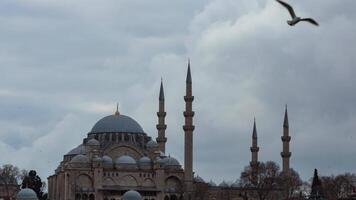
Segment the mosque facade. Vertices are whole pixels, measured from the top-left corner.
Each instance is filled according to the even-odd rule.
[[[165,119],[166,115],[164,94],[162,82],[160,87],[157,131],[157,138],[151,138],[133,118],[122,114],[117,109],[115,113],[101,119],[95,124],[82,143],[64,155],[54,174],[48,177],[48,196],[50,200],[122,200],[127,191],[136,191],[142,196],[142,200],[234,200],[243,199],[241,195],[242,189],[236,184],[230,185],[224,182],[217,186],[214,182],[206,182],[198,176],[194,176],[193,167],[193,138],[194,128],[193,119],[194,115],[193,106],[192,80],[189,62],[186,80],[185,109],[184,114],[185,122],[183,126],[184,136],[184,167],[176,159],[165,154],[165,148],[167,140],[165,132],[166,128]],[[290,158],[289,145],[288,119],[286,111],[284,126],[284,133],[282,137],[283,145],[283,151],[281,155],[283,159],[283,169],[288,171]],[[258,166],[258,157],[257,134],[254,127],[252,139],[251,154],[252,152],[250,166]]]

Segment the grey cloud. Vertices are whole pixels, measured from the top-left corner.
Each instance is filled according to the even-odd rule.
[[[294,2],[300,14],[314,16],[322,24],[318,29],[304,24],[291,28],[285,22],[289,14],[273,1],[242,0],[238,1],[153,1],[149,2],[135,1],[34,1],[1,1],[0,30],[0,74],[4,75],[0,80],[0,112],[1,135],[0,150],[8,155],[1,162],[12,162],[24,168],[39,168],[44,178],[54,170],[62,155],[77,145],[98,119],[112,113],[118,100],[122,112],[135,118],[151,136],[155,137],[157,102],[160,77],[164,78],[167,109],[168,152],[175,156],[183,163],[183,99],[187,57],[191,57],[192,62],[195,120],[195,171],[206,180],[235,180],[250,158],[249,148],[253,117],[256,116],[260,148],[260,159],[280,161],[282,124],[284,104],[289,104],[292,142],[292,165],[306,179],[310,178],[312,168],[317,167],[324,174],[355,170],[356,165],[346,158],[354,155],[355,105],[355,51],[354,22],[356,18],[351,8],[356,6],[353,0],[337,1],[327,0]],[[26,153],[39,153],[44,159],[36,163],[29,159]],[[74,136],[66,146],[60,146],[55,142],[66,141]],[[49,162],[48,168],[42,166]]]

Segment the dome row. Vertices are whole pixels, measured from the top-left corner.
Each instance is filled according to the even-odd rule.
[[[115,164],[124,165],[137,165],[137,164],[141,166],[149,166],[152,164],[152,160],[146,156],[141,157],[137,162],[133,157],[132,157],[128,155],[124,155],[122,156],[121,156],[115,160]],[[156,161],[158,163],[167,166],[180,166],[179,162],[174,158],[169,156],[170,157],[161,158],[157,158]],[[112,158],[106,155],[102,157],[97,157],[93,158],[94,163],[95,162],[102,162],[104,166],[112,166],[113,162]],[[90,159],[85,155],[81,154],[77,154],[79,155],[74,156],[70,162],[71,163],[90,163]]]

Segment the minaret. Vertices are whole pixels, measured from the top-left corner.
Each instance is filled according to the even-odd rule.
[[[289,150],[289,143],[291,139],[291,138],[289,135],[289,128],[288,117],[287,106],[286,104],[285,113],[283,127],[283,136],[281,137],[283,144],[283,151],[281,152],[282,162],[282,168],[283,172],[288,173],[290,168],[290,166],[289,161],[291,156],[291,152]]]
[[[184,134],[184,177],[186,196],[185,194],[185,199],[193,199],[192,190],[193,192],[193,186],[192,188],[193,182],[193,133],[194,129],[193,120],[194,113],[192,110],[192,103],[194,99],[194,96],[192,96],[192,83],[190,67],[190,61],[188,61],[188,68],[186,80],[186,95],[184,96],[185,104],[185,109],[184,113],[185,121],[185,125],[183,126]]]
[[[167,139],[165,136],[165,131],[167,127],[167,126],[165,123],[165,118],[166,114],[165,109],[165,101],[164,96],[163,83],[161,79],[161,82],[159,96],[159,110],[157,113],[158,119],[158,123],[156,126],[158,132],[158,136],[156,139],[156,140],[158,144],[159,150],[165,153],[165,146]]]
[[[257,139],[257,137],[256,122],[254,118],[253,132],[252,135],[252,146],[250,147],[251,153],[251,159],[250,166],[254,172],[257,172],[259,163],[258,160],[258,153],[259,149]]]

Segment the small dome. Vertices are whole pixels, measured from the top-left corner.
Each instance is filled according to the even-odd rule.
[[[142,196],[136,191],[132,190],[128,190],[130,191],[125,192],[123,196],[122,195],[122,200],[142,200]]]
[[[112,158],[106,155],[105,154],[102,158],[103,162],[103,166],[106,168],[110,168],[113,167],[113,162]]]
[[[97,140],[93,138],[91,139],[88,141],[87,140],[87,145],[94,146],[100,146],[100,142]]]
[[[103,160],[101,157],[97,156],[96,156],[93,158],[93,162],[102,162]]]
[[[118,164],[137,164],[135,159],[128,155],[124,155],[116,159],[115,163]]]
[[[209,186],[216,187],[217,186],[216,183],[211,180],[210,180],[209,184],[208,182]]]
[[[223,182],[219,184],[219,187],[229,187],[229,186],[224,180]]]
[[[230,186],[235,188],[237,187],[240,187],[240,185],[238,181],[236,181]]]
[[[37,195],[33,190],[29,188],[24,188],[26,189],[21,189],[16,196],[16,199],[19,200],[38,200]]]
[[[140,166],[141,165],[151,165],[152,162],[151,159],[146,156],[144,156],[140,158],[138,162]]]
[[[83,144],[80,144],[80,145],[68,152],[66,155],[75,155],[82,154],[86,154],[85,148]]]
[[[91,133],[99,133],[118,132],[139,133],[144,133],[144,132],[141,126],[133,119],[127,116],[119,114],[114,114],[116,115],[110,115],[103,118],[96,123],[93,128],[92,127]]]
[[[180,163],[174,158],[169,156],[162,159],[162,160],[166,166],[180,166]]]
[[[74,156],[70,162],[71,163],[89,163],[90,161],[88,157],[84,155],[79,154],[79,155]]]
[[[202,178],[198,175],[194,178],[195,182],[201,183],[205,183],[206,182],[202,179],[204,178]]]
[[[152,140],[148,141],[146,144],[147,148],[153,148],[158,147],[158,145],[156,141]]]

